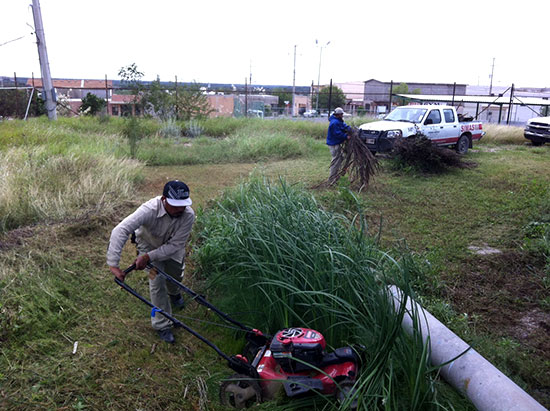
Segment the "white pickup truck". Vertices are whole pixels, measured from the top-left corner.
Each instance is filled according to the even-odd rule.
[[[464,154],[472,147],[473,141],[480,140],[485,133],[482,129],[482,123],[478,121],[461,121],[454,107],[450,106],[430,105],[411,105],[398,107],[386,116],[383,120],[367,123],[360,126],[360,137],[373,153],[391,151],[396,138],[405,138],[417,135],[424,135],[437,145],[454,146],[458,153]]]
[[[525,127],[524,134],[524,138],[531,140],[532,144],[536,146],[546,143],[550,142],[550,117],[538,117],[538,118],[529,119]]]

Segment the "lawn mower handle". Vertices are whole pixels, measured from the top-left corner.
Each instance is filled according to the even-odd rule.
[[[227,314],[223,312],[211,304],[202,296],[190,289],[174,278],[150,263],[147,263],[147,268],[154,269],[167,280],[176,285],[193,298],[198,303],[215,312],[219,316],[225,320],[237,326],[247,333],[247,339],[254,341],[258,345],[263,345],[273,337],[271,336],[265,335],[260,331],[249,327],[232,318]]]
[[[152,308],[152,315],[159,313],[169,320],[177,327],[181,327],[216,351],[219,355],[227,361],[230,368],[239,373],[244,374],[253,378],[259,378],[256,369],[238,356],[228,356],[223,352],[213,343],[177,319],[167,313],[163,310],[157,307],[137,292],[131,287],[116,277],[113,278],[115,282],[126,291],[147,305]],[[135,265],[125,270],[125,273],[128,273],[134,269]]]
[[[136,269],[136,264],[134,263],[123,271],[125,275],[126,274],[127,274]]]

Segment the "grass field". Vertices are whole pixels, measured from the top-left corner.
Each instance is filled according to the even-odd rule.
[[[115,121],[103,124],[94,119],[64,119],[55,125],[44,121],[0,123],[0,155],[3,160],[0,199],[2,230],[0,243],[0,407],[6,409],[219,409],[216,386],[231,372],[213,353],[186,333],[178,332],[176,346],[159,345],[149,326],[148,309],[115,286],[105,264],[105,250],[111,228],[143,201],[159,193],[167,179],[178,178],[189,183],[199,222],[230,189],[254,176],[280,177],[314,195],[322,209],[352,217],[360,206],[372,238],[380,238],[379,247],[396,257],[410,252],[420,268],[413,284],[423,305],[546,407],[550,406],[550,347],[547,336],[550,325],[550,272],[547,265],[550,254],[550,177],[546,172],[550,147],[533,147],[523,142],[516,130],[494,128],[466,157],[478,166],[437,175],[396,172],[381,158],[381,170],[367,190],[352,195],[344,181],[330,190],[308,189],[326,178],[330,156],[323,141],[324,125],[226,120],[204,125],[205,138],[164,140],[157,136],[160,126],[149,122],[146,138],[139,143],[137,160],[127,160],[128,146],[121,134],[122,125]],[[191,324],[230,353],[242,347],[228,330],[194,321],[212,318],[192,305],[183,313]],[[191,242],[185,282],[216,297],[216,291],[208,289],[194,257],[201,244],[197,231]],[[449,388],[442,388],[442,395],[460,409],[472,408]],[[134,273],[128,281],[146,295],[146,276]],[[480,255],[474,247],[499,249],[500,253]],[[133,250],[127,245],[123,261],[129,265],[133,259]],[[275,403],[261,405],[259,409],[273,409]],[[73,355],[75,340],[79,346]]]

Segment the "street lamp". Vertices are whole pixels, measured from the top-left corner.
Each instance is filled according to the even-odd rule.
[[[317,94],[316,109],[317,113],[319,113],[319,106],[320,86],[320,73],[321,69],[322,53],[323,48],[328,46],[330,43],[330,41],[328,41],[325,45],[321,45],[320,48],[319,68],[318,71],[318,82],[317,86],[318,86]],[[318,41],[319,40],[316,40],[316,44],[319,44]]]

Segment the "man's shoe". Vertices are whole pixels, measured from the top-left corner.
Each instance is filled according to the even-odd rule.
[[[169,328],[165,328],[167,329],[158,330],[157,332],[160,338],[164,341],[171,344],[174,344],[175,340],[174,336],[171,329]]]
[[[178,309],[181,310],[185,307],[185,301],[182,295],[180,294],[176,295],[170,295],[170,299],[173,307]]]

